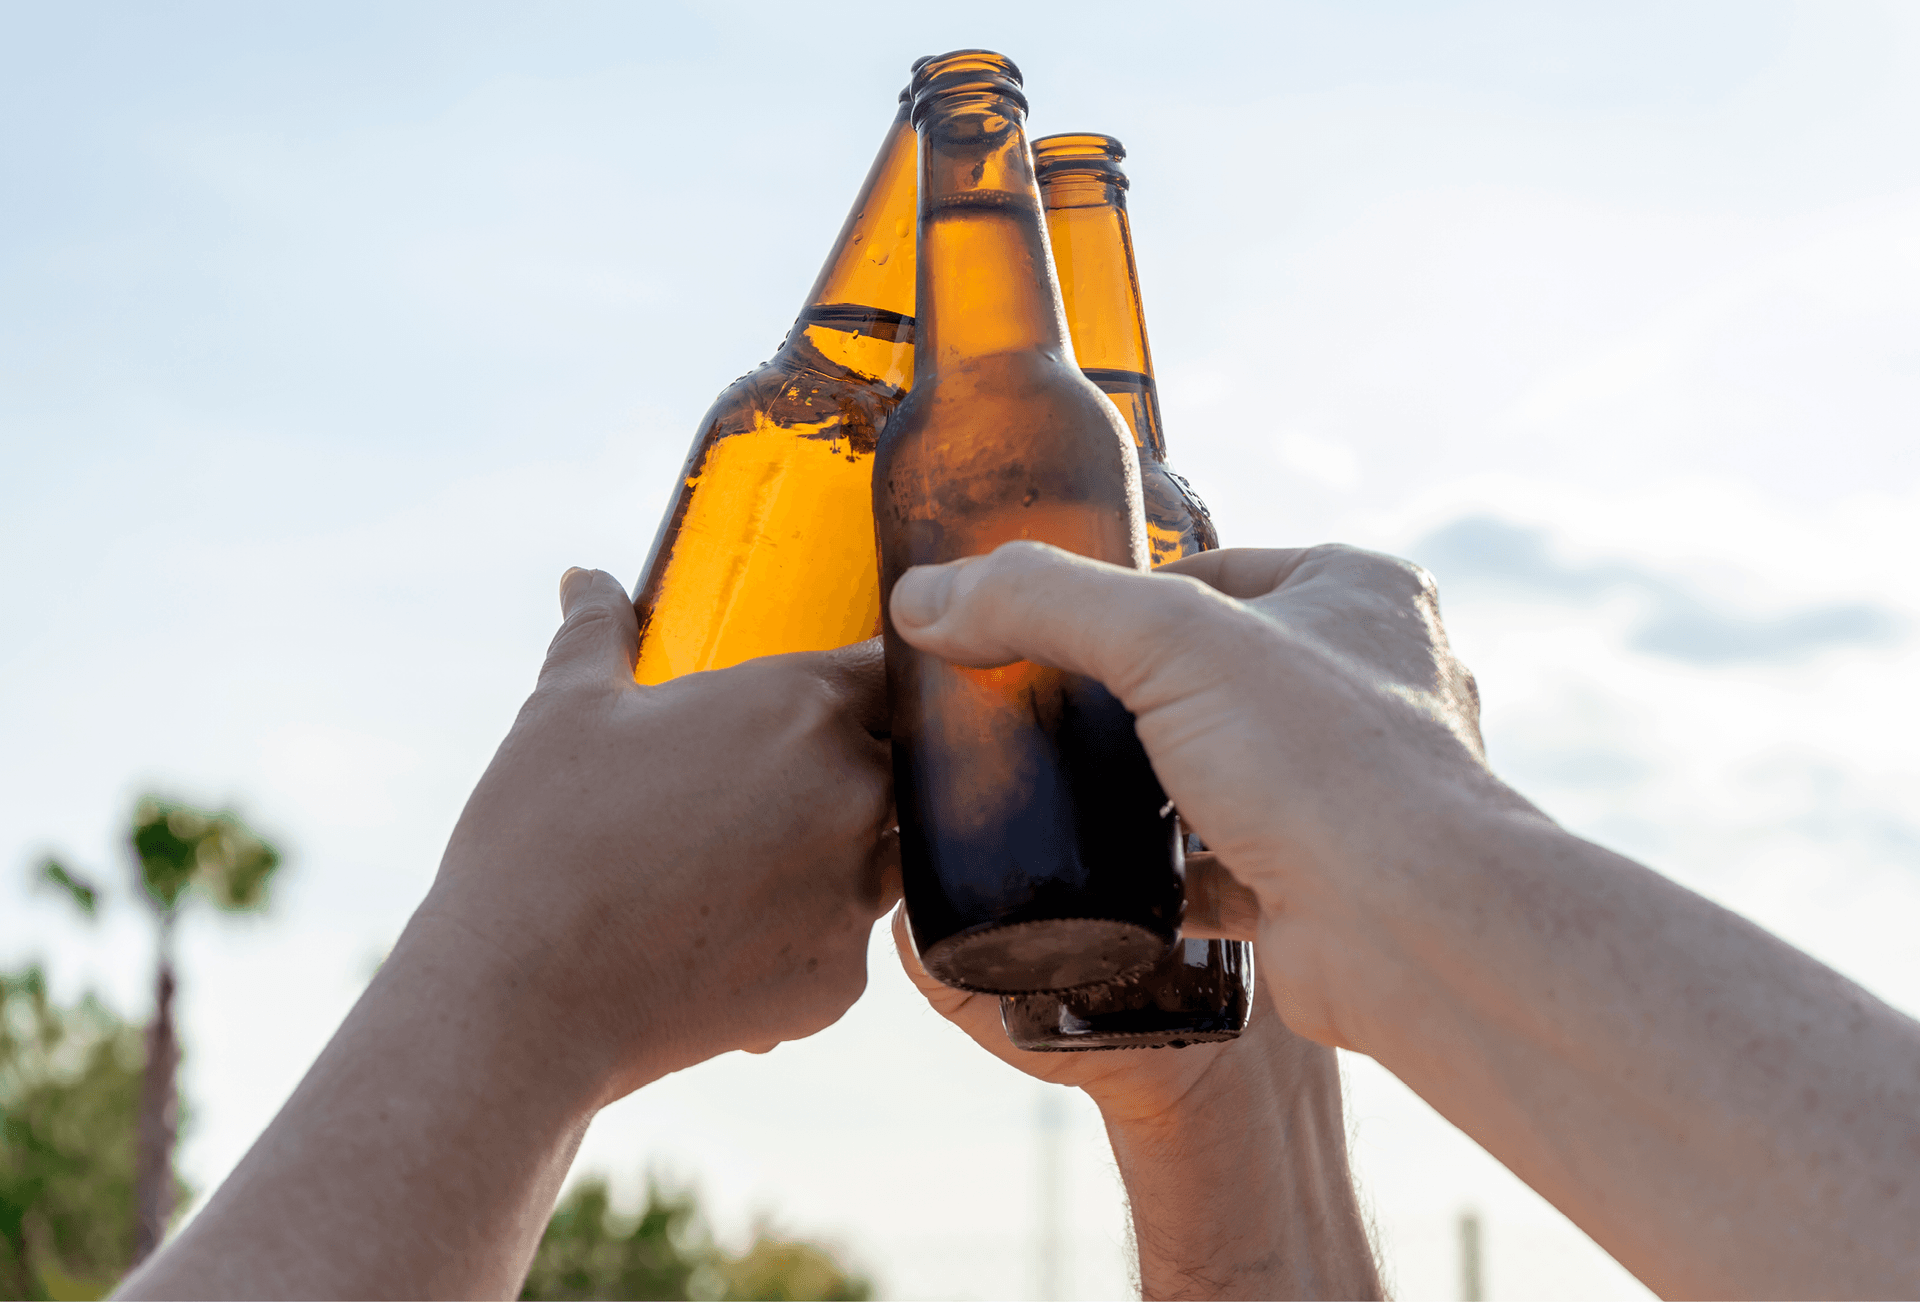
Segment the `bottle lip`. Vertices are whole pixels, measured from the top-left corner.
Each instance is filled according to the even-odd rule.
[[[1019,70],[1012,60],[997,52],[980,49],[963,49],[924,58],[914,66],[910,88],[913,105],[912,118],[916,126],[923,122],[937,102],[954,95],[991,95],[1009,100],[1023,116],[1028,107]]]
[[[911,105],[913,90],[912,77],[927,63],[935,56],[923,55],[915,59],[910,66],[910,81],[899,91],[898,102],[903,105]]]
[[[1120,162],[1126,157],[1125,148],[1117,138],[1099,133],[1074,132],[1054,134],[1032,141],[1036,181],[1043,182],[1071,175],[1094,175],[1125,189],[1130,183]]]

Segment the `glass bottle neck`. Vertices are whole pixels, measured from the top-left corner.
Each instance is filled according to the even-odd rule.
[[[915,216],[917,138],[903,102],[837,240],[783,349],[803,365],[818,368],[821,361],[904,392],[912,383],[915,334]]]
[[[1136,445],[1154,457],[1165,458],[1165,447],[1123,186],[1093,172],[1063,172],[1049,176],[1043,188],[1048,230],[1075,354],[1086,376],[1114,399],[1132,432]]]
[[[1020,107],[1005,97],[984,93],[948,97],[921,124],[917,319],[920,369],[923,374],[972,358],[1023,350],[1042,350],[1071,365],[1074,356],[1063,312]]]

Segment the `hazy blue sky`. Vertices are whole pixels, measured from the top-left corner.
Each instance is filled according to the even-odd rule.
[[[939,6],[0,3],[0,656],[0,964],[43,955],[68,993],[92,984],[143,1016],[148,940],[126,898],[90,933],[23,886],[28,861],[54,846],[119,881],[114,830],[143,786],[242,805],[294,849],[273,920],[186,926],[187,1170],[203,1189],[217,1182],[298,1078],[422,893],[462,801],[527,688],[557,617],[553,584],[569,563],[636,574],[695,421],[715,392],[777,344],[839,226],[913,56],[973,44],[1006,50],[1025,70],[1036,130],[1107,130],[1128,144],[1136,233],[1172,450],[1236,545],[1344,540],[1415,555],[1438,572],[1454,637],[1482,681],[1494,765],[1560,819],[1759,919],[1909,1011],[1919,1010],[1920,823],[1912,682],[1920,666],[1920,457],[1920,22],[1911,6],[1669,2],[1579,6],[1479,3]],[[992,1296],[1029,1290],[1035,1087],[984,1057],[922,1009],[881,947],[869,995],[839,1027],[765,1059],[722,1060],[658,1084],[597,1123],[581,1161],[629,1182],[652,1159],[701,1179],[735,1234],[763,1207],[794,1229],[841,1237],[900,1296]],[[1636,1286],[1536,1199],[1375,1067],[1350,1063],[1357,1152],[1391,1265],[1409,1296],[1451,1290],[1451,1216],[1469,1202],[1487,1212],[1494,1296],[1631,1296]],[[1085,1107],[1072,1111],[1073,1287],[1093,1297],[1122,1287],[1119,1196]]]

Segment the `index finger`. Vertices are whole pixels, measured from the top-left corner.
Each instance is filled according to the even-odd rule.
[[[1178,574],[1197,579],[1225,595],[1246,600],[1266,595],[1286,582],[1317,548],[1274,549],[1230,548],[1196,553],[1157,567],[1155,572]]]
[[[816,669],[838,691],[850,715],[875,737],[886,737],[889,721],[883,648],[880,637],[875,638],[824,652],[808,653],[816,659]]]

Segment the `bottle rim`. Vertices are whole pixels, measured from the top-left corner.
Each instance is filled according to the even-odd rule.
[[[903,105],[911,105],[913,90],[913,75],[935,56],[923,55],[915,59],[910,66],[910,78],[908,83],[899,91],[898,102]]]
[[[1007,56],[985,49],[964,49],[924,58],[915,65],[910,88],[913,103],[912,118],[917,127],[938,102],[955,95],[995,96],[1009,100],[1023,117],[1028,108],[1019,69]]]
[[[1124,189],[1131,185],[1120,162],[1126,157],[1125,148],[1117,138],[1099,133],[1070,132],[1047,135],[1032,142],[1036,180],[1042,183],[1070,175],[1094,175]]]

